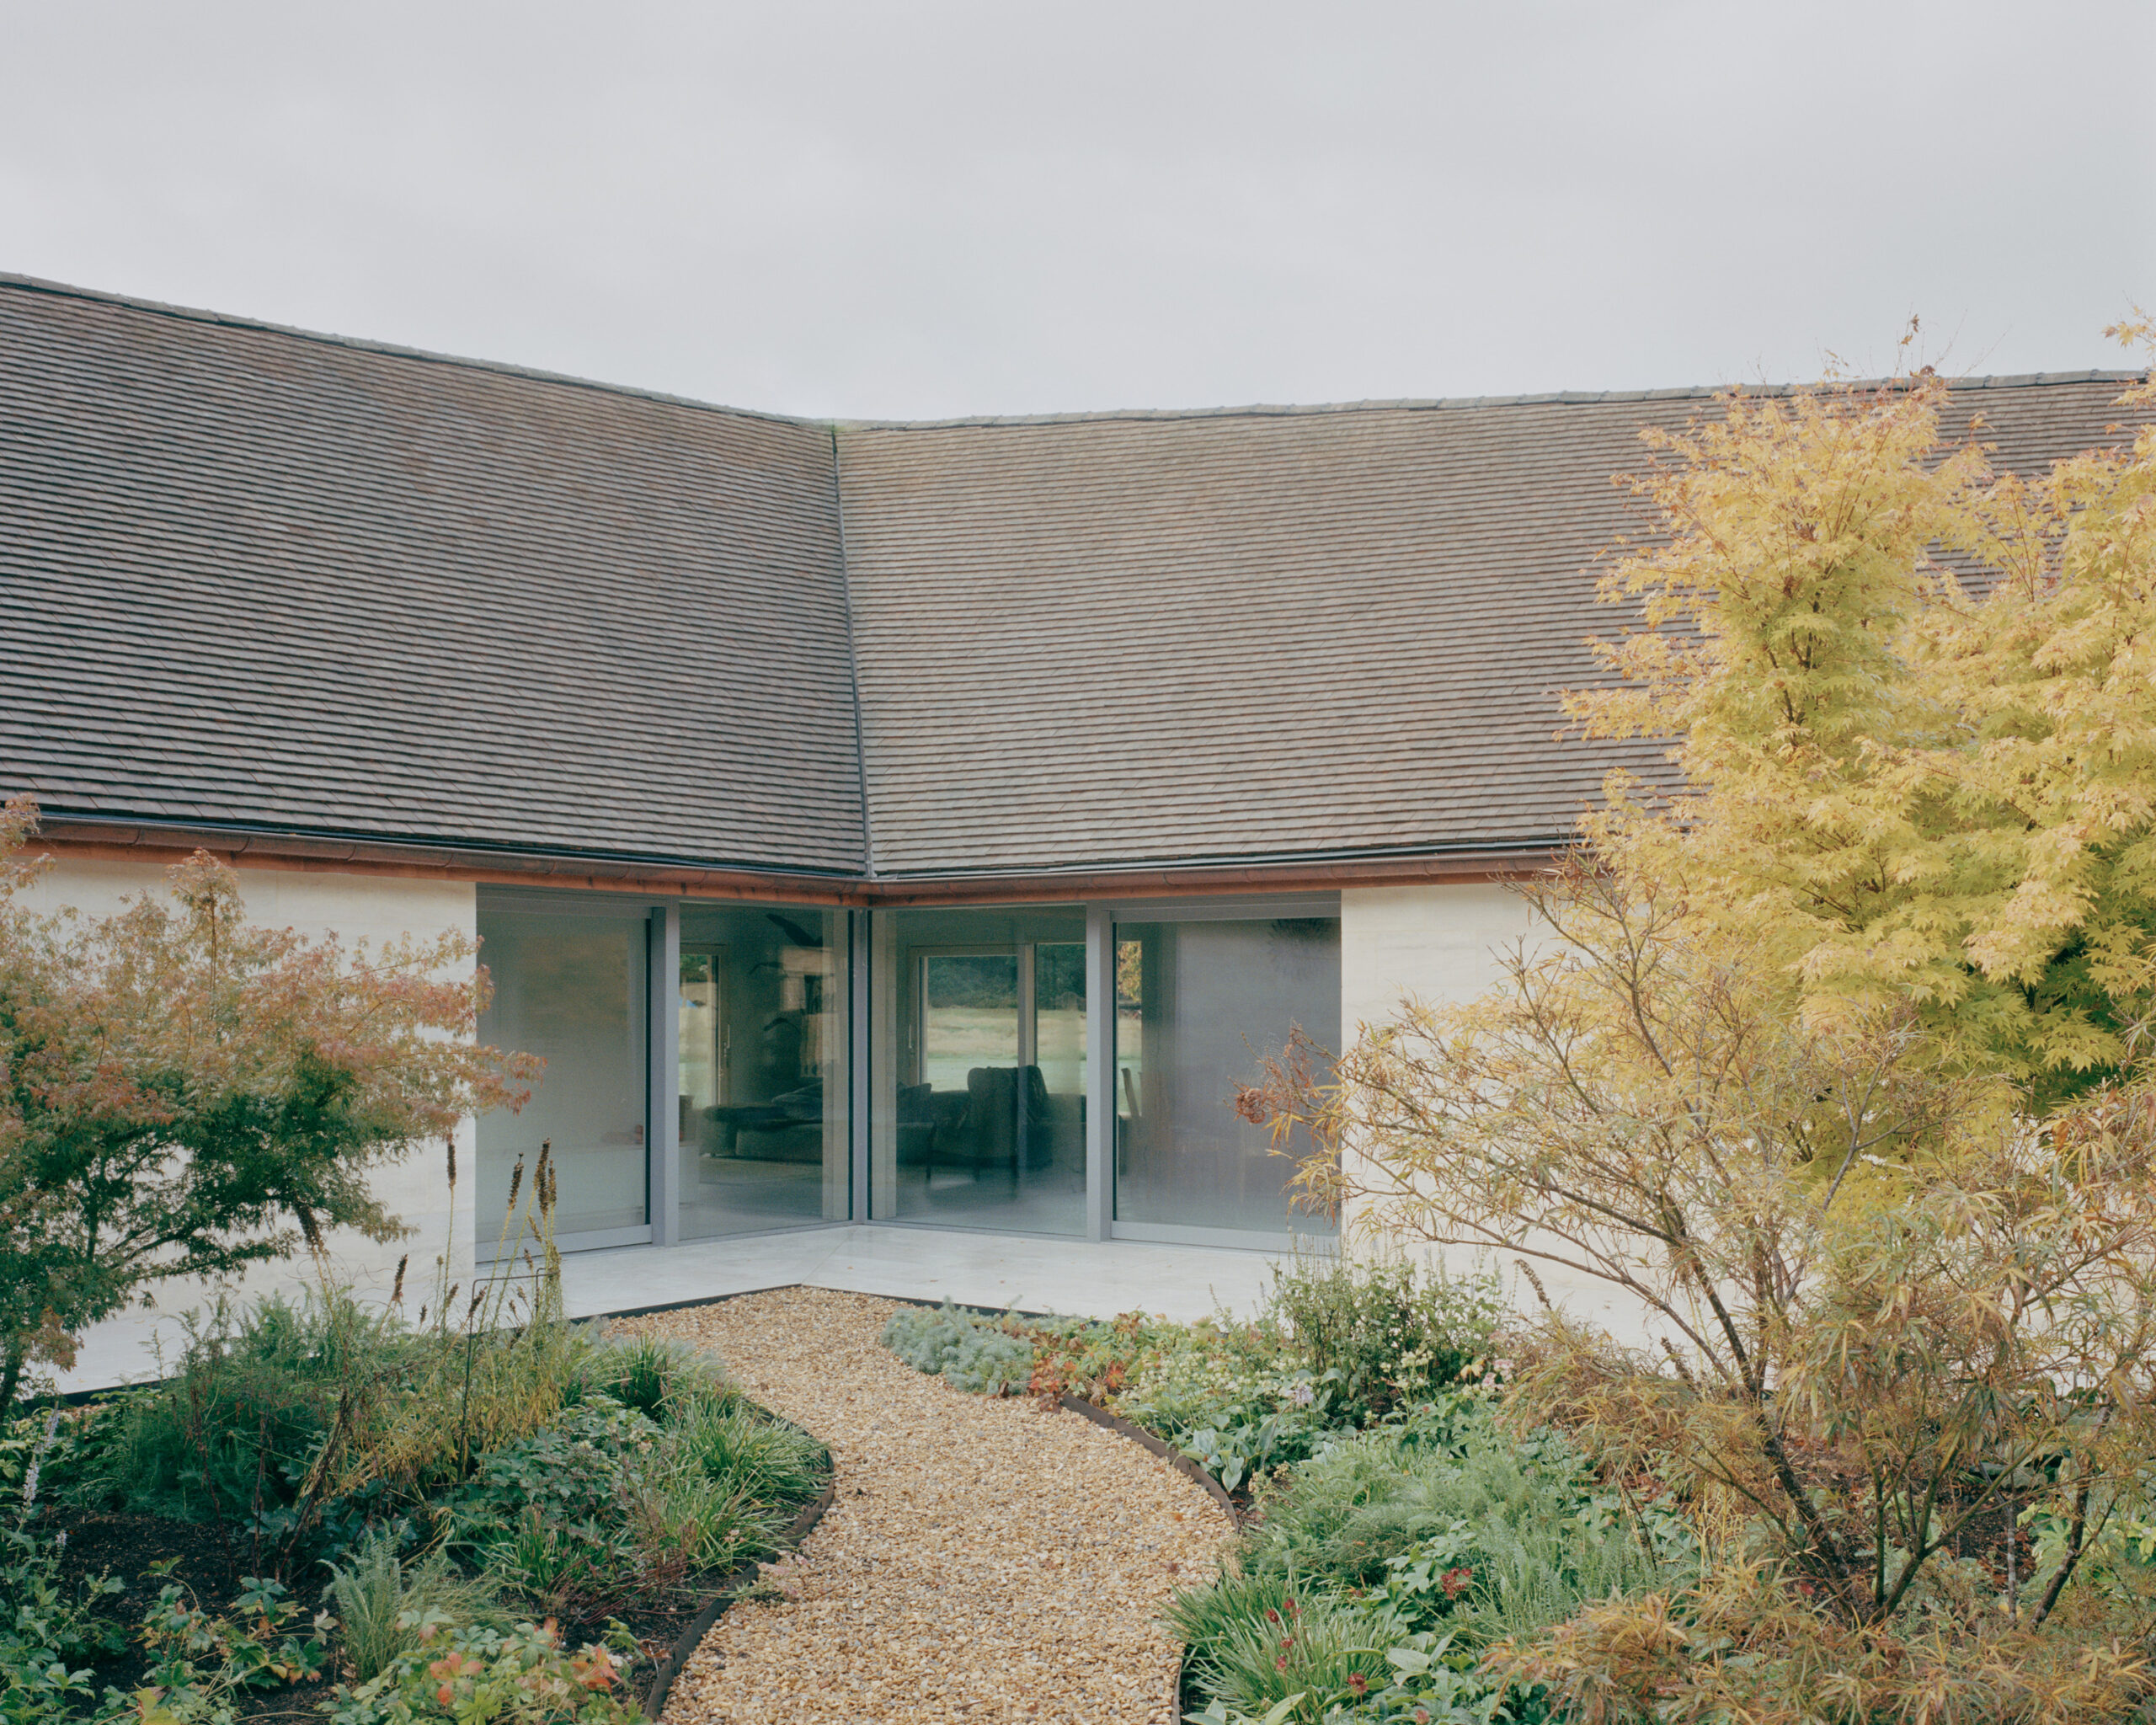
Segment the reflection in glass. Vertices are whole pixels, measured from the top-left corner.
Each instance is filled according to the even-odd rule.
[[[1084,912],[1078,908],[905,911],[878,913],[873,961],[876,1021],[872,1191],[875,1216],[1046,1233],[1084,1231],[1086,1102]]]
[[[743,905],[685,907],[682,911],[678,1016],[680,1237],[688,1240],[846,1216],[850,1190],[846,1076],[844,912]]]
[[[1288,1145],[1289,1156],[1277,1155],[1269,1129],[1241,1120],[1232,1106],[1237,1090],[1257,1079],[1262,1060],[1284,1049],[1296,1026],[1327,1049],[1338,1046],[1341,999],[1339,925],[1331,917],[1120,924],[1116,928],[1117,1220],[1266,1233],[1330,1231],[1323,1217],[1290,1210],[1289,1179],[1307,1142]]]
[[[554,1227],[560,1236],[640,1226],[648,1220],[645,1132],[647,1064],[647,924],[642,916],[568,916],[490,911],[482,906],[478,925],[494,993],[478,1028],[482,1043],[542,1055],[547,1064],[529,1103],[517,1114],[492,1111],[478,1118],[476,1237],[483,1252],[500,1237],[515,1166],[523,1162],[519,1207],[530,1207],[540,1146],[552,1140],[558,1199]]]

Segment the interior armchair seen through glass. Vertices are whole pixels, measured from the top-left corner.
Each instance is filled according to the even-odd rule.
[[[1086,919],[1082,907],[896,911],[875,918],[876,1071],[872,1186],[876,1217],[1079,1235],[1085,1228],[1086,1087]]]

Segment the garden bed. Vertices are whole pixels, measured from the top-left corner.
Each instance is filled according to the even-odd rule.
[[[67,1536],[60,1576],[70,1590],[103,1576],[123,1584],[104,1601],[109,1616],[123,1623],[139,1622],[170,1583],[199,1600],[232,1600],[243,1591],[253,1567],[224,1528],[135,1512],[88,1510],[69,1506],[46,1518],[45,1531]],[[658,1718],[679,1669],[740,1590],[757,1581],[762,1561],[751,1557],[731,1567],[685,1575],[673,1597],[649,1599],[631,1608],[621,1620],[643,1654],[645,1666],[631,1679],[648,1717]],[[334,1671],[315,1679],[241,1692],[232,1698],[237,1720],[315,1719],[334,1695],[338,1677]],[[121,1653],[88,1663],[90,1687],[133,1694],[148,1681],[155,1662],[137,1645]],[[832,1502],[833,1487],[828,1483],[774,1541],[769,1557],[795,1550]]]
[[[274,1301],[196,1322],[179,1375],[165,1382],[13,1424],[0,1438],[0,1702],[22,1725],[64,1725],[149,1691],[183,1719],[338,1717],[344,1725],[457,1715],[494,1691],[521,1690],[555,1717],[616,1725],[663,1689],[718,1609],[801,1534],[830,1497],[830,1457],[810,1435],[754,1406],[707,1354],[647,1342],[616,1343],[542,1307],[460,1331],[415,1331],[330,1290],[297,1308]]]

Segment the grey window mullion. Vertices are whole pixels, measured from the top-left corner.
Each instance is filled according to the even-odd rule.
[[[679,1135],[679,1044],[680,914],[678,904],[653,908],[649,921],[649,1064],[648,1084],[648,1215],[653,1244],[670,1247],[680,1242],[680,1165]]]
[[[1105,903],[1086,905],[1086,1236],[1091,1240],[1108,1240],[1113,1228],[1116,1103],[1113,1031],[1116,1005],[1113,908]]]

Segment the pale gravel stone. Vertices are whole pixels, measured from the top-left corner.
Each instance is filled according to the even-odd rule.
[[[835,1453],[837,1496],[782,1583],[792,1597],[781,1602],[735,1604],[719,1621],[674,1685],[664,1715],[669,1725],[773,1725],[773,1722],[1056,1722],[1056,1725],[1171,1725],[1177,1653],[1156,1617],[1177,1582],[1207,1575],[1230,1529],[1215,1503],[1200,1487],[1129,1441],[1073,1415],[1022,1399],[993,1400],[958,1391],[900,1363],[877,1341],[894,1302],[831,1290],[792,1288],[617,1322],[616,1331],[680,1338],[717,1351],[753,1398],[814,1432]]]

